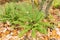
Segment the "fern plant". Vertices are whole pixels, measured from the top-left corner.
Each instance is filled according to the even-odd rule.
[[[43,22],[44,18],[45,20],[45,15],[43,11],[39,11],[36,7],[33,9],[32,5],[28,3],[22,3],[18,4],[14,3],[7,3],[5,6],[5,10],[4,14],[0,14],[1,16],[0,17],[0,21],[8,21],[12,23],[10,24],[21,24],[19,25],[25,29],[23,30],[19,33],[19,37],[21,37],[27,32],[30,30],[32,30],[32,37],[36,37],[36,30],[44,34],[47,34],[47,28],[50,27],[51,27],[51,26],[50,22]]]

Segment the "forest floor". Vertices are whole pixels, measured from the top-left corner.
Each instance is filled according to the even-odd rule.
[[[60,20],[60,9],[58,8],[59,9],[51,7],[49,11],[53,16],[55,18],[51,21],[54,22],[56,25],[57,26],[53,29],[48,28],[48,34],[46,35],[42,34],[37,31],[36,34],[37,35],[36,38],[32,38],[31,35],[31,30],[24,35],[24,36],[20,38],[18,37],[18,33],[22,30],[24,29],[22,28],[18,29],[20,28],[11,29],[11,27],[9,26],[11,26],[9,22],[5,23],[0,23],[0,40],[60,40],[60,22],[59,24]],[[58,15],[59,15],[59,16],[58,17]]]

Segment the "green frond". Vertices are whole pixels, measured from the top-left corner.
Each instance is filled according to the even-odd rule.
[[[32,34],[31,34],[33,38],[36,38],[36,28],[33,28],[32,30]]]
[[[29,28],[27,28],[21,31],[18,35],[20,37],[21,37],[29,31],[30,29],[30,27],[28,25]]]

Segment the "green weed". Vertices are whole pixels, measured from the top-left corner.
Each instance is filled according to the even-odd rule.
[[[56,8],[60,7],[60,1],[58,0],[54,0],[53,5],[55,8]]]

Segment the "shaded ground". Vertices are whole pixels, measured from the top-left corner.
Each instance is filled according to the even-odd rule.
[[[60,22],[59,24],[60,20],[60,8],[55,8],[51,7],[49,11],[53,17],[53,18],[55,18],[50,21],[55,25],[55,28],[54,29],[48,28],[48,34],[46,35],[42,34],[37,31],[36,34],[36,38],[32,38],[31,35],[31,30],[22,37],[20,38],[18,37],[18,33],[22,30],[24,29],[22,28],[17,28],[11,29],[11,26],[9,22],[5,23],[0,23],[0,40],[60,40]],[[46,20],[45,19],[45,21],[46,21]]]

